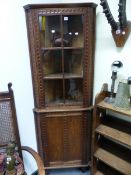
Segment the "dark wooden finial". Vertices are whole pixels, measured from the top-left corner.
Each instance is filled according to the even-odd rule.
[[[10,81],[8,84],[8,90],[11,91],[12,91],[12,83]]]

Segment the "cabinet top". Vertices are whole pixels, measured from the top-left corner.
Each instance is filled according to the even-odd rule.
[[[24,8],[25,10],[32,9],[47,8],[64,8],[65,6],[65,8],[69,7],[67,8],[78,7],[89,7],[96,8],[97,6],[97,4],[93,3],[57,3],[53,4],[29,4],[24,6]]]

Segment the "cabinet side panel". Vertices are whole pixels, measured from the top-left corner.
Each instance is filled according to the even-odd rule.
[[[85,14],[84,15],[84,37],[85,35],[84,42],[84,91],[84,106],[88,106],[92,104],[93,87],[94,71],[94,60],[95,42],[95,9],[88,8]]]
[[[42,65],[41,58],[40,41],[39,32],[38,17],[37,10],[33,9],[34,10],[27,10],[26,13],[26,21],[27,25],[28,39],[29,44],[30,60],[31,66],[32,78],[33,88],[34,98],[35,106],[38,107],[43,107],[44,105],[44,95],[43,78],[43,73],[41,65]]]

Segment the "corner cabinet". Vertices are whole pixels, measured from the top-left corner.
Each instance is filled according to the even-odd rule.
[[[127,110],[120,109],[115,107],[111,104],[109,104],[104,101],[105,97],[109,97],[109,93],[107,89],[107,85],[105,84],[103,89],[100,94],[96,97],[96,102],[94,112],[93,133],[93,137],[92,142],[93,140],[92,163],[92,175],[130,175],[131,173],[131,109]]]
[[[94,60],[95,32],[95,20],[96,4],[92,3],[77,3],[73,4],[37,4],[24,6],[26,15],[28,34],[31,66],[34,97],[34,101],[35,105],[34,110],[38,150],[40,154],[43,158],[46,169],[56,168],[77,167],[88,167],[91,159],[91,128],[92,102],[93,82]]]

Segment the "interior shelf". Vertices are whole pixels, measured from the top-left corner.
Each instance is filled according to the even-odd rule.
[[[98,107],[109,110],[116,112],[121,114],[126,115],[129,117],[131,117],[131,108],[127,110],[125,110],[118,108],[114,107],[112,104],[106,103],[104,100],[100,102],[97,104],[97,108]]]
[[[50,79],[54,79],[52,80],[57,79],[63,79],[63,74],[61,73],[57,73],[59,74],[49,74],[44,77],[44,79],[49,80]],[[67,79],[71,79],[74,78],[72,79],[77,78],[83,78],[83,75],[76,74],[68,73],[64,73],[64,78]]]
[[[99,150],[98,148],[94,155],[95,157],[106,164],[120,172],[127,175],[131,175],[131,163],[129,163],[126,161],[118,157],[103,149],[99,148]]]
[[[68,49],[83,49],[83,47],[49,47],[45,48],[41,48],[41,51],[50,50],[55,50]]]
[[[115,140],[119,142],[128,146],[131,146],[131,138],[130,134],[125,133],[121,131],[118,131],[118,130],[102,124],[100,125],[96,128],[96,132],[102,135]]]

